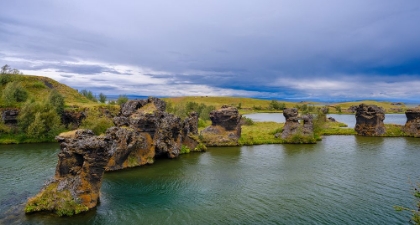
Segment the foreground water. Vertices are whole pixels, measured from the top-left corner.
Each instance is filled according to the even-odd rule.
[[[0,146],[0,191],[1,207],[0,224],[406,224],[411,216],[407,213],[394,211],[393,206],[398,205],[414,207],[415,202],[411,191],[414,184],[420,180],[420,172],[418,168],[420,157],[420,139],[410,138],[374,138],[350,136],[329,136],[316,145],[267,145],[244,147],[218,148],[210,148],[208,152],[185,155],[173,160],[158,160],[154,165],[105,174],[101,191],[101,204],[93,211],[70,218],[62,218],[47,214],[24,215],[21,208],[13,208],[16,204],[25,202],[27,197],[37,193],[44,182],[53,175],[57,158],[58,144],[14,145]]]
[[[250,118],[256,121],[260,122],[267,121],[271,121],[280,123],[284,123],[285,122],[285,118],[282,113],[256,113],[252,114],[248,114],[244,115],[245,117]],[[354,128],[356,121],[355,115],[351,114],[328,114],[327,117],[332,117],[336,119],[338,121],[346,124],[350,128]],[[386,114],[385,117],[384,123],[387,124],[394,124],[403,125],[406,123],[407,119],[405,114]]]

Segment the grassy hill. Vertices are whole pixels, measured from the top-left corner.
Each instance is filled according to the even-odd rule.
[[[20,84],[28,93],[28,99],[34,99],[38,100],[46,98],[51,90],[55,90],[59,93],[64,97],[66,106],[74,106],[74,105],[87,107],[92,106],[98,104],[91,101],[81,94],[76,90],[68,86],[58,82],[52,79],[47,77],[26,75],[0,75],[1,76],[7,76],[8,82],[4,82],[0,83],[0,90],[4,90],[7,84],[11,82],[16,82]],[[0,97],[0,107],[7,107],[7,106]],[[16,107],[20,107],[23,103],[17,103]]]
[[[199,104],[203,103],[203,104],[215,106],[216,108],[220,108],[223,105],[229,105],[234,106],[240,108],[240,112],[244,114],[248,113],[259,112],[279,112],[282,110],[277,110],[270,108],[270,104],[272,100],[257,99],[240,97],[229,97],[197,96],[186,96],[184,97],[177,97],[165,98],[164,100],[171,103],[175,105],[184,104],[188,102],[195,102]],[[293,102],[277,101],[283,104],[287,108],[306,105],[307,106],[314,106],[318,107],[325,106],[329,108],[329,113],[349,113],[347,109],[352,106],[356,106],[363,103],[376,105],[384,108],[387,113],[396,113],[398,108],[402,108],[401,114],[405,111],[406,107],[404,104],[400,105],[396,105],[391,102],[384,102],[368,100],[363,101],[349,102],[345,102],[332,104],[328,104],[317,102]]]

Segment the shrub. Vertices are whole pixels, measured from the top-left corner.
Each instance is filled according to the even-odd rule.
[[[62,95],[55,90],[52,90],[49,95],[47,101],[54,107],[55,107],[57,113],[60,114],[64,111],[64,104],[65,106],[64,97]]]
[[[243,125],[248,125],[249,126],[254,125],[254,121],[250,118],[248,118],[244,116],[243,118],[242,116]]]
[[[125,95],[119,95],[119,96],[116,102],[118,105],[121,105],[127,102],[128,101],[128,97]]]
[[[88,99],[95,102],[99,101],[95,98],[95,97],[92,92],[84,89],[85,90],[81,90],[79,93],[86,97]]]
[[[99,96],[99,100],[101,103],[105,103],[107,98],[106,95],[105,95],[102,93],[100,93]]]
[[[92,130],[96,135],[104,134],[108,128],[112,127],[114,125],[112,121],[112,119],[105,117],[107,116],[101,115],[100,110],[90,109],[87,114],[87,118],[82,121],[81,128],[88,129]]]
[[[55,107],[47,101],[43,102],[27,101],[23,106],[19,114],[18,119],[18,125],[22,133],[26,133],[29,137],[38,139],[47,140],[51,140],[64,129],[61,123],[61,119],[57,112]]]
[[[42,89],[47,87],[46,86],[45,83],[41,82],[42,81],[38,81],[33,83],[32,82],[31,87],[38,89]]]
[[[24,87],[18,82],[14,81],[16,82],[12,82],[8,83],[2,93],[2,97],[3,101],[6,105],[11,106],[15,104],[17,102],[22,102],[26,101],[27,97],[28,97],[28,93]]]

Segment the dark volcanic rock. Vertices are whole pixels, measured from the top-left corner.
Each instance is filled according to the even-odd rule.
[[[1,115],[2,122],[5,124],[16,125],[17,123],[17,119],[19,112],[19,110],[17,109],[3,109]]]
[[[86,117],[86,115],[85,111],[64,111],[61,116],[61,118],[62,124],[64,124],[66,128],[72,127],[74,128],[78,128],[82,122]]]
[[[304,136],[313,136],[313,116],[311,115],[304,115],[300,117],[298,115],[298,110],[295,108],[287,108],[283,110],[283,114],[285,117],[286,121],[281,134],[281,138],[284,139],[288,139],[292,137],[293,135],[300,134]],[[299,121],[299,120],[303,120],[303,126]],[[279,137],[279,134],[276,134],[276,137]]]
[[[285,118],[285,123],[281,136],[282,139],[286,139],[290,137],[298,132],[298,128],[301,127],[300,122],[299,124],[298,109],[294,108],[287,108],[283,110],[283,114]]]
[[[420,108],[412,108],[414,109],[409,109],[405,112],[407,119],[406,123],[404,127],[404,132],[412,136],[416,137],[420,137]]]
[[[210,118],[212,122],[212,126],[216,126],[218,125],[222,127],[226,130],[229,131],[236,130],[241,119],[241,116],[236,108],[225,105],[223,106],[222,106],[220,110],[214,110],[210,112]]]
[[[385,127],[383,122],[385,118],[385,113],[384,109],[375,105],[360,104],[356,110],[356,121],[355,130],[358,135],[369,136],[379,136],[385,134]]]
[[[99,198],[99,192],[101,185],[102,177],[106,166],[111,156],[109,149],[109,139],[95,136],[91,130],[77,130],[72,138],[58,138],[61,150],[58,156],[59,160],[56,169],[55,176],[52,182],[47,185],[38,195],[28,201],[25,210],[26,212],[45,211],[43,210],[55,211],[59,214],[69,215],[90,209],[97,205]]]
[[[214,110],[210,112],[210,118],[212,122],[212,125],[204,129],[200,133],[204,139],[204,142],[208,145],[212,146],[216,146],[237,145],[239,139],[241,135],[241,116],[236,108],[228,106],[222,106],[222,108],[218,110]]]
[[[118,116],[114,118],[115,127],[109,128],[104,136],[95,136],[91,130],[79,130],[72,134],[67,133],[57,138],[61,144],[55,179],[36,196],[28,201],[26,212],[41,211],[55,211],[60,214],[64,207],[70,207],[64,212],[77,213],[95,207],[99,198],[99,191],[103,172],[116,170],[153,163],[155,156],[165,156],[173,159],[179,155],[183,144],[193,151],[203,150],[197,145],[201,144],[198,140],[198,113],[191,113],[189,117],[183,121],[178,117],[165,112],[165,102],[156,98],[148,98],[150,99],[129,101],[121,106],[121,110]],[[58,203],[50,205],[40,204],[46,201]],[[60,196],[65,198],[60,200]]]

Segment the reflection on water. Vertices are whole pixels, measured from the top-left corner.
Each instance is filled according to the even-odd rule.
[[[420,180],[418,165],[420,158],[420,139],[410,138],[379,138],[351,136],[328,136],[316,145],[267,145],[224,148],[210,148],[208,152],[185,155],[173,160],[159,160],[153,165],[105,174],[101,190],[101,203],[95,210],[69,218],[61,218],[48,214],[25,215],[18,210],[9,210],[13,202],[22,203],[26,201],[27,196],[31,196],[38,192],[44,181],[54,174],[58,145],[35,145],[13,146],[13,150],[0,146],[0,154],[1,186],[0,192],[1,212],[8,212],[0,214],[0,224],[196,224],[406,224],[410,216],[407,212],[395,212],[393,205],[413,206],[414,200],[410,192],[411,184]]]

